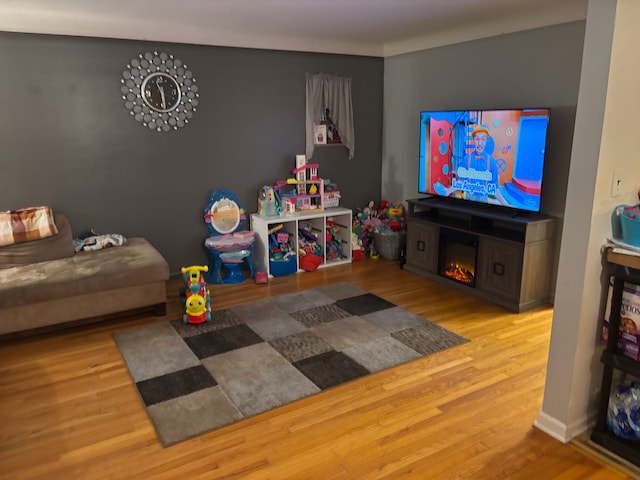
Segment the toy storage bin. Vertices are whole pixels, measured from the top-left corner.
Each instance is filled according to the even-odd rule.
[[[620,214],[620,221],[623,241],[628,244],[633,246],[640,247],[640,208],[636,207],[625,207]]]
[[[291,256],[284,260],[279,261],[269,260],[269,272],[272,276],[276,277],[281,276],[285,276],[297,272],[297,261],[295,256]]]
[[[308,254],[301,256],[299,260],[299,267],[306,271],[314,271],[323,263],[323,258],[317,255],[308,253]]]
[[[404,248],[406,244],[406,232],[386,231],[382,233],[378,232],[374,232],[375,249],[379,255],[386,259],[394,260],[398,259],[401,248]]]
[[[340,198],[340,193],[339,191],[335,191],[333,192],[325,193],[324,196],[324,207],[326,208],[337,207],[339,206]]]

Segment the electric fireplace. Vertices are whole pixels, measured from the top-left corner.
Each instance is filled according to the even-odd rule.
[[[557,220],[544,214],[532,213],[508,213],[492,208],[472,208],[458,203],[453,199],[429,197],[408,200],[406,260],[403,269],[467,295],[500,305],[512,311],[521,312],[550,303],[551,284],[554,277],[552,269],[558,226]]]
[[[438,275],[471,287],[475,287],[476,281],[476,264],[477,258],[478,236],[455,230],[444,228],[440,228],[439,240]]]

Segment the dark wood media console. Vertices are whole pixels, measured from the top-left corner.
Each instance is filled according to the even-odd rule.
[[[408,200],[406,261],[404,269],[439,283],[499,305],[515,312],[520,312],[550,303],[551,268],[554,251],[557,219],[542,214],[523,212],[514,213],[456,203],[435,197]],[[472,274],[471,281],[447,276],[452,268]],[[466,250],[459,254],[464,265],[450,265],[458,250]],[[449,242],[454,244],[453,253],[447,252]],[[455,239],[458,234],[461,240],[459,248]]]

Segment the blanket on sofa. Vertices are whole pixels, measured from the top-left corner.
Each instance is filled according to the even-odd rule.
[[[124,246],[127,242],[127,238],[120,234],[105,234],[101,235],[93,235],[82,239],[74,239],[74,247],[76,251],[91,251],[100,250],[104,248],[115,246]]]
[[[0,246],[4,246],[48,237],[59,233],[54,221],[52,209],[47,206],[41,206],[9,211],[0,212]]]

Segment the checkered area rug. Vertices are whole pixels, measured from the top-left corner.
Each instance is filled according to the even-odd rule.
[[[184,325],[181,320],[154,324],[114,333],[114,338],[163,446],[168,446],[366,375],[469,341],[348,282],[284,295],[212,312],[212,322],[196,325]]]

